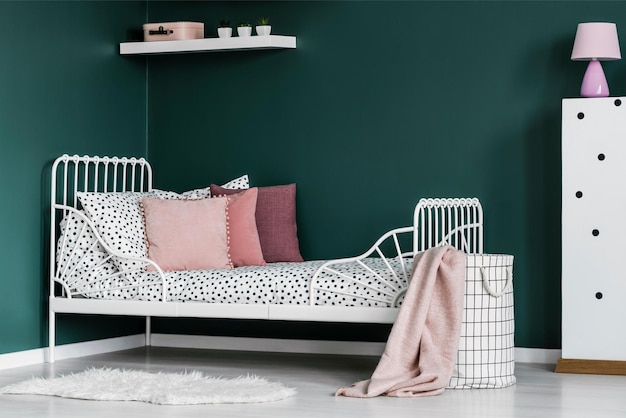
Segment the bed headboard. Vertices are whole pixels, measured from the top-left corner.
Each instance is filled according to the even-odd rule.
[[[70,208],[78,208],[77,192],[120,192],[129,191],[140,192],[152,190],[152,169],[149,163],[143,158],[128,158],[69,155],[65,154],[54,161],[51,174],[51,211],[50,226],[51,272],[53,272],[55,263],[54,250],[56,246],[58,223]]]
[[[52,165],[51,205],[60,205],[76,207],[76,192],[82,191],[95,192],[149,191],[152,189],[152,170],[150,164],[143,158],[94,157],[74,155],[70,156],[66,154],[56,159]]]

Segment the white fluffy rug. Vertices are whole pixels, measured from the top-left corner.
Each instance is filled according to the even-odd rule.
[[[83,372],[50,379],[37,378],[0,388],[0,393],[9,394],[27,394],[46,395],[77,399],[119,401],[138,401],[164,405],[180,405],[230,403],[253,403],[275,401],[295,395],[296,390],[275,382],[270,382],[263,378],[252,376],[229,379],[207,376],[197,371],[181,373],[150,373],[139,371],[104,368],[92,368]]]

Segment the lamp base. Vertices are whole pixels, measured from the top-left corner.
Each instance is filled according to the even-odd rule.
[[[601,65],[599,61],[594,59],[590,61],[584,76],[581,88],[581,96],[586,97],[605,97],[609,96],[609,91],[608,84]]]

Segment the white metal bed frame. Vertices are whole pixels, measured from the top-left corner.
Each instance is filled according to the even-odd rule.
[[[49,339],[48,362],[54,362],[56,313],[142,316],[146,318],[146,346],[151,344],[151,317],[185,317],[370,323],[393,323],[410,279],[410,273],[406,264],[416,253],[438,245],[451,245],[470,254],[483,252],[483,212],[479,200],[474,198],[421,199],[415,207],[413,226],[393,229],[380,237],[369,250],[359,256],[326,261],[310,280],[310,305],[189,303],[167,301],[166,278],[159,266],[150,260],[125,257],[108,246],[89,219],[78,212],[77,191],[99,192],[152,191],[152,168],[145,159],[108,157],[73,156],[63,155],[53,162],[51,177],[49,307]],[[74,212],[86,222],[82,229],[90,228],[111,257],[143,262],[139,269],[148,264],[155,267],[162,290],[162,301],[154,302],[144,301],[93,299],[78,297],[71,287],[76,269],[57,268],[57,241],[60,237],[58,222],[69,212]],[[320,277],[331,275],[356,282],[365,287],[372,286],[339,272],[335,267],[347,263],[355,263],[369,272],[373,280],[384,281],[387,292],[373,287],[379,294],[371,299],[385,304],[389,307],[352,307],[315,305],[315,292],[330,291],[349,296],[354,295],[324,288]],[[391,272],[394,279],[390,281],[384,279],[360,260],[371,256],[380,257]],[[391,265],[392,260],[399,261],[400,269],[394,269]],[[138,281],[134,286],[139,287],[150,283]],[[127,274],[131,270],[115,273]],[[111,275],[97,279],[109,279]]]

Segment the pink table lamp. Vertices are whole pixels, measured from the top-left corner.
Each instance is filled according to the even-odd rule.
[[[614,60],[621,59],[621,56],[617,32],[616,23],[595,22],[590,23],[582,23],[578,24],[576,35],[572,52],[571,60],[578,61],[590,60],[582,82],[581,93],[582,97],[605,97],[609,96],[609,88],[601,65],[599,60]]]

